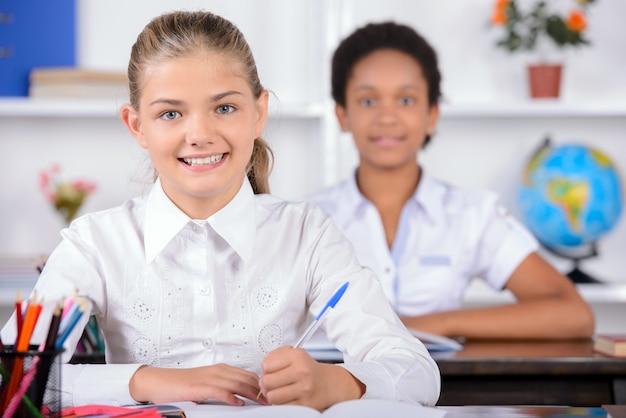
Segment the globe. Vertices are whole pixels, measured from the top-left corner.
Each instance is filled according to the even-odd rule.
[[[623,207],[623,195],[621,179],[614,163],[605,153],[593,147],[581,144],[565,144],[554,146],[548,138],[529,159],[524,167],[518,194],[518,202],[522,220],[543,246],[559,255],[566,257],[570,254],[575,253],[575,249],[590,246],[595,256],[595,245],[598,239],[614,228],[620,217]],[[586,257],[569,257],[581,259]]]

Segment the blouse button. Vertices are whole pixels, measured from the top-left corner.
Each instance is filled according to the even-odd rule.
[[[211,288],[208,286],[204,286],[200,288],[200,294],[207,296],[211,294]]]
[[[195,224],[193,226],[192,224],[192,229],[194,233],[199,234],[201,231],[199,226]]]
[[[392,268],[389,267],[385,268],[385,273],[389,274],[390,272],[391,274],[391,269]]]
[[[202,342],[203,346],[207,349],[209,349],[213,347],[213,339],[211,338],[207,338]]]

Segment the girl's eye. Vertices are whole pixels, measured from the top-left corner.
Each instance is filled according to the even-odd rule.
[[[413,98],[409,97],[405,97],[400,99],[400,104],[406,106],[411,105],[415,103],[415,101]]]
[[[364,98],[360,100],[360,104],[363,106],[368,107],[372,106],[375,104],[375,100],[371,98]]]
[[[167,111],[161,114],[161,118],[167,120],[173,120],[179,117],[180,117],[180,113],[176,111]]]
[[[228,114],[233,112],[234,111],[234,107],[231,105],[222,105],[217,108],[217,112],[221,114]]]

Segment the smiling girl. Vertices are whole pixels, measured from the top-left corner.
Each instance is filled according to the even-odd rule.
[[[139,145],[147,150],[158,177],[149,194],[115,208],[83,216],[62,232],[63,240],[51,255],[34,289],[50,303],[41,315],[43,323],[50,317],[54,302],[78,289],[90,302],[89,310],[66,342],[64,359],[69,360],[90,314],[96,316],[105,338],[106,365],[65,365],[63,371],[63,405],[219,400],[232,405],[243,405],[245,399],[266,404],[301,404],[322,410],[345,399],[376,398],[433,405],[439,399],[440,373],[423,345],[411,336],[390,307],[373,273],[359,265],[348,243],[326,214],[306,204],[286,202],[267,194],[272,152],[260,137],[268,114],[268,93],[260,83],[254,59],[245,38],[231,22],[208,12],[175,12],[155,18],[140,33],[132,49],[128,72],[131,101],[121,109],[121,118]],[[328,300],[347,280],[350,284],[339,304],[327,314],[321,329],[344,354],[345,364],[318,364],[305,350],[291,347]],[[11,318],[1,333],[5,343],[15,338],[15,318]]]

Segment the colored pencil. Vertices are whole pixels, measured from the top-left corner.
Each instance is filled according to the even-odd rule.
[[[55,307],[48,332],[47,339],[46,337],[44,348],[45,351],[54,349],[56,341],[60,327],[61,318],[63,309],[62,303],[58,303]]]
[[[65,341],[71,333],[82,316],[87,309],[87,301],[84,297],[80,301],[76,302],[78,305],[78,310],[74,313],[69,322],[60,332],[61,332],[56,341],[55,348],[58,350],[62,348]]]
[[[74,300],[72,304],[69,305],[69,309],[66,313],[65,307],[67,304],[65,305],[63,310],[61,319],[60,328],[61,331],[66,328],[68,323],[70,322],[72,317],[75,315],[79,308],[79,304],[77,300]]]
[[[8,403],[2,418],[7,417],[13,417],[25,394],[36,374],[40,357],[36,356],[26,373],[19,383],[18,388],[12,396]],[[28,401],[27,405],[31,411],[32,416],[41,416],[38,410]]]
[[[27,309],[19,339],[16,344],[16,351],[21,352],[27,351],[29,347],[30,339],[34,330],[41,308],[37,303],[36,296],[36,291],[32,293]]]
[[[71,295],[66,298],[64,303],[63,310],[62,319],[63,319],[69,314],[72,307],[75,303],[78,294],[78,290],[76,288]]]
[[[47,261],[47,257],[43,256],[36,262],[35,263],[35,267],[38,272],[38,273],[42,273],[43,270]]]
[[[25,352],[28,350],[31,337],[36,324],[39,309],[36,298],[36,292],[32,292],[24,319],[22,330],[19,340],[15,344],[15,352]],[[3,398],[2,410],[6,411],[9,403],[19,388],[19,385],[22,380],[23,374],[24,358],[20,356],[16,356],[6,392],[2,395],[6,397]]]
[[[18,290],[16,296],[15,308],[16,318],[17,333],[16,336],[16,343],[19,339],[19,338],[23,325],[22,295],[20,290]]]

